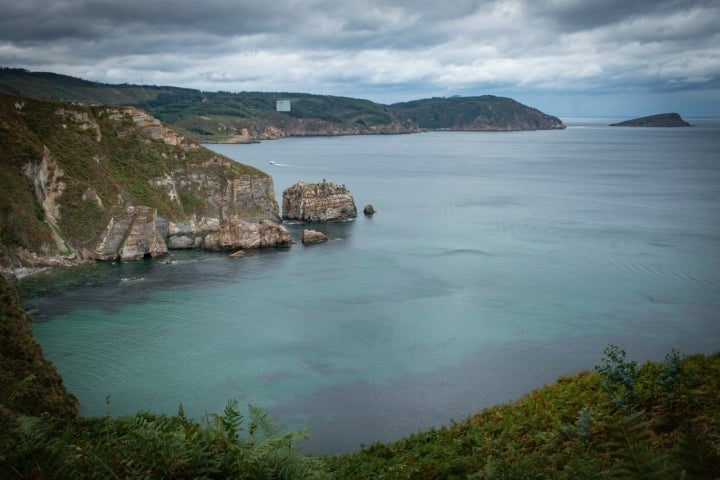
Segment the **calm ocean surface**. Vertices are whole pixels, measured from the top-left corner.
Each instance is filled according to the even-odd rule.
[[[463,418],[491,404],[507,402],[566,373],[594,368],[609,342],[623,347],[631,358],[660,360],[673,346],[688,354],[720,350],[720,119],[690,119],[696,128],[663,129],[606,127],[613,119],[567,119],[565,131],[494,133],[433,133],[393,136],[295,138],[252,145],[209,145],[212,149],[272,174],[279,203],[284,189],[300,180],[341,182],[351,190],[359,211],[371,202],[379,213],[349,223],[311,225],[334,238],[328,243],[304,247],[299,241],[303,225],[287,225],[298,243],[290,248],[258,251],[245,260],[201,252],[174,252],[175,264],[149,260],[119,265],[98,264],[29,279],[22,284],[25,305],[36,317],[35,335],[88,415],[135,413],[139,409],[175,414],[181,401],[188,415],[220,412],[230,398],[264,407],[287,428],[308,427],[312,438],[303,445],[316,453],[343,452]]]

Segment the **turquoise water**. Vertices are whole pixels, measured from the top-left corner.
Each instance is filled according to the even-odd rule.
[[[288,249],[267,249],[241,260],[203,252],[174,252],[175,264],[149,260],[119,265],[99,264],[27,280],[22,287],[26,305],[36,316],[35,335],[49,358],[55,362],[70,389],[81,399],[83,414],[127,414],[141,409],[174,413],[180,401],[191,415],[220,411],[230,397],[264,407],[289,429],[307,425],[312,436],[304,448],[318,452],[339,452],[457,420],[491,404],[509,401],[566,373],[594,367],[608,342],[620,345],[635,359],[661,359],[673,346],[687,353],[717,351],[720,345],[720,121],[699,118],[692,129],[607,128],[608,120],[570,119],[565,131],[494,133],[433,133],[393,136],[295,138],[252,145],[209,145],[213,150],[272,173],[279,202],[283,190],[299,180],[343,182],[352,192],[359,210],[370,202],[379,213],[344,224],[312,224],[332,237],[331,242],[304,247],[299,240],[304,225],[287,225],[297,243]]]

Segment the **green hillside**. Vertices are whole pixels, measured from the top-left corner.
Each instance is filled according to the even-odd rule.
[[[10,68],[0,68],[0,91],[21,96],[42,100],[52,100],[87,104],[130,105],[136,105],[168,96],[175,98],[181,98],[185,95],[199,94],[199,91],[174,87],[161,87],[123,84],[117,85],[112,85],[89,81],[70,76],[47,72],[33,72],[22,69]]]
[[[507,98],[493,96],[434,98],[390,105],[383,105],[367,100],[336,96],[283,92],[202,92],[198,90],[164,86],[110,85],[86,81],[58,74],[26,71],[21,69],[1,68],[0,73],[0,91],[46,100],[50,99],[91,104],[133,105],[139,107],[195,140],[210,142],[237,142],[242,143],[287,136],[410,133],[426,130],[477,130],[481,131],[528,130],[565,128],[560,120]],[[288,100],[292,103],[290,112],[276,112],[277,100]]]
[[[410,120],[423,128],[431,130],[524,130],[555,129],[564,128],[562,122],[556,118],[521,104],[509,98],[485,95],[476,97],[461,97],[435,98],[394,104],[390,106],[390,110],[396,117]]]

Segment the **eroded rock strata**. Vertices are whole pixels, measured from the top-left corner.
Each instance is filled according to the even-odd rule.
[[[338,222],[352,220],[357,216],[357,210],[351,193],[346,186],[324,180],[319,183],[309,183],[302,181],[283,191],[283,204],[282,211],[284,219],[308,222]]]

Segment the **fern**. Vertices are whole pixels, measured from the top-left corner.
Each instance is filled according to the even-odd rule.
[[[610,473],[610,478],[626,479],[630,478],[646,480],[664,480],[675,477],[669,455],[654,452],[652,446],[653,432],[649,421],[643,418],[645,412],[636,412],[622,417],[613,432],[613,439],[609,445],[613,449],[612,453],[616,461]]]
[[[231,399],[227,404],[224,410],[224,414],[221,420],[222,427],[225,434],[225,438],[232,442],[237,442],[240,437],[242,430],[243,417],[238,407],[239,403],[237,399]]]
[[[250,417],[249,434],[252,439],[257,437],[262,438],[277,436],[279,433],[279,425],[270,419],[268,413],[261,408],[254,405],[248,405]]]
[[[677,456],[683,467],[683,472],[688,480],[699,479],[717,479],[720,475],[720,453],[717,449],[713,448],[713,444],[720,445],[720,435],[709,436],[701,435],[688,431],[684,433],[679,442],[676,449]]]
[[[468,476],[468,480],[494,480],[504,478],[504,477],[500,463],[495,457],[489,456],[486,462],[482,469]]]

